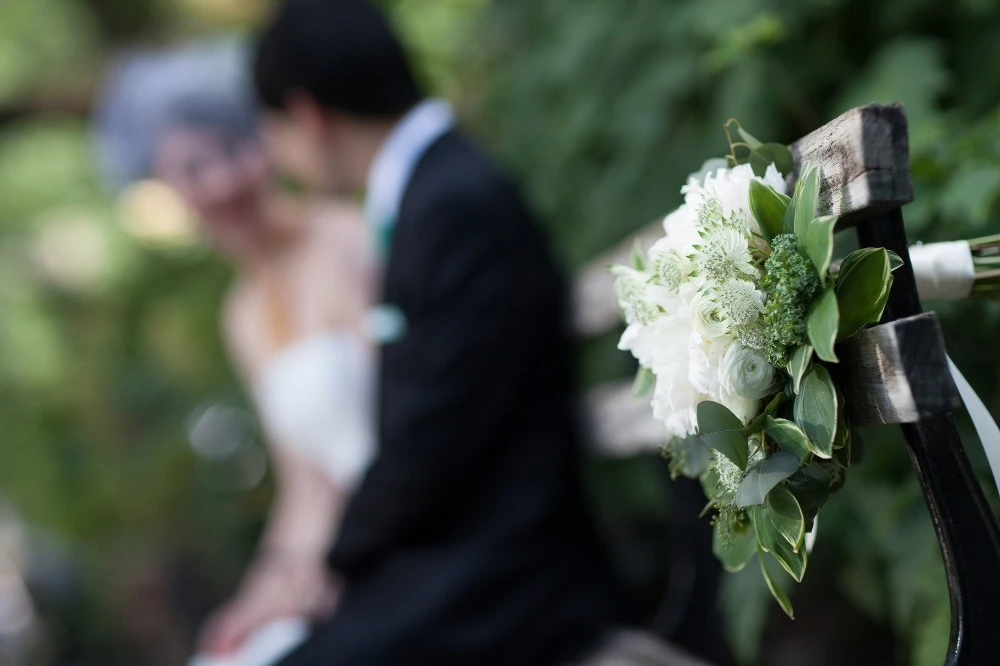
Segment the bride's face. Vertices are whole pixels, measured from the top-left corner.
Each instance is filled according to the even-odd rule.
[[[262,239],[266,232],[263,204],[269,181],[268,167],[261,146],[254,139],[229,140],[210,129],[190,128],[176,128],[165,133],[157,147],[154,169],[155,175],[172,187],[199,218],[214,245],[226,254],[245,252]]]

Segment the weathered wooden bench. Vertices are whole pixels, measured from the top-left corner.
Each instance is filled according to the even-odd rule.
[[[907,263],[897,271],[883,321],[843,343],[837,352],[842,361],[836,371],[856,425],[900,424],[939,540],[951,596],[952,630],[945,666],[982,666],[1000,663],[1000,629],[996,628],[1000,601],[1000,531],[965,454],[951,414],[962,404],[950,374],[944,344],[935,314],[923,314],[909,260],[901,207],[913,199],[909,162],[907,121],[900,105],[871,105],[851,110],[791,145],[797,173],[805,160],[822,165],[821,206],[838,217],[837,231],[855,228],[861,246],[883,246],[895,252]],[[663,429],[652,419],[647,402],[631,398],[631,380],[596,387],[587,396],[593,446],[599,451],[611,454],[653,449],[663,441]],[[646,249],[663,233],[659,221],[642,230],[590,264],[579,276],[575,286],[575,330],[582,338],[604,333],[621,325],[607,265],[626,262],[636,239]]]

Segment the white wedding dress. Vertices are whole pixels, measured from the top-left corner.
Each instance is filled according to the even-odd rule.
[[[261,369],[254,388],[261,419],[268,433],[278,444],[292,449],[311,461],[339,487],[349,489],[354,487],[374,455],[374,419],[373,412],[374,352],[353,334],[340,331],[329,331],[299,339],[281,350]]]
[[[253,386],[260,418],[267,432],[279,446],[288,447],[312,462],[339,487],[350,491],[356,485],[376,453],[373,404],[375,352],[354,335],[341,331],[328,331],[300,339],[283,348],[262,369]],[[308,637],[309,625],[305,619],[291,617],[276,620],[260,628],[235,653],[221,657],[198,654],[188,666],[271,666]]]

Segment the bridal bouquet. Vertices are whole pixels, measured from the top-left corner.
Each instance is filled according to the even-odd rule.
[[[853,457],[851,429],[842,396],[827,367],[838,362],[834,346],[881,317],[900,258],[880,247],[856,250],[831,269],[835,217],[818,215],[819,168],[805,163],[791,197],[785,184],[793,163],[786,147],[757,141],[733,121],[727,126],[732,151],[725,161],[711,161],[682,188],[685,203],[663,220],[664,234],[645,255],[637,248],[629,266],[614,266],[616,294],[627,325],[619,346],[638,359],[637,394],[650,393],[654,416],[664,424],[669,437],[665,450],[674,472],[700,477],[713,516],[714,552],[728,571],[739,571],[756,556],[771,592],[788,615],[793,615],[789,597],[779,582],[777,564],[798,582],[804,577],[808,558],[807,538],[825,501],[842,486]]]

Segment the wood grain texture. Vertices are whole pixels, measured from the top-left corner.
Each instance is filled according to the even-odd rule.
[[[789,146],[795,163],[796,171],[790,178],[793,182],[805,161],[821,165],[821,212],[841,217],[838,228],[851,227],[861,216],[895,209],[913,200],[913,193],[910,169],[906,115],[901,104],[881,105],[872,104],[850,110]]]
[[[648,398],[637,398],[632,395],[632,381],[618,381],[600,385],[587,392],[583,406],[585,430],[589,449],[605,457],[626,457],[638,453],[659,450],[667,441],[665,426],[653,418]]]
[[[961,407],[960,396],[950,376],[940,328],[934,313],[928,313],[898,320],[861,331],[836,349],[841,363],[828,366],[844,394],[850,418],[855,425],[867,425],[913,423],[925,418],[950,412]]]

